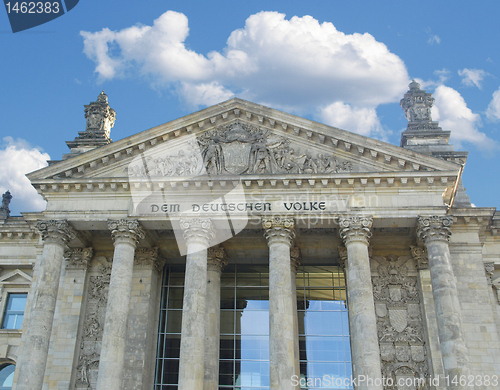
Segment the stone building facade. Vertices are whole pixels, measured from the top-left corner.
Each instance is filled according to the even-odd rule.
[[[413,82],[401,103],[409,123],[399,147],[235,98],[113,143],[109,136],[116,117],[104,93],[85,107],[86,129],[68,143],[70,154],[27,176],[47,202],[47,210],[10,217],[11,193],[5,193],[0,211],[0,387],[21,390],[100,390],[335,389],[496,389],[500,379],[500,215],[495,208],[473,208],[460,179],[468,153],[456,151],[449,143],[450,131],[443,131],[431,117],[432,97]]]

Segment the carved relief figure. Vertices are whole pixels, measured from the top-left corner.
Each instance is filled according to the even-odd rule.
[[[203,162],[204,162],[207,173],[212,174],[221,174],[223,170],[224,164],[224,157],[221,145],[217,143],[215,139],[209,139],[208,142],[202,151]]]

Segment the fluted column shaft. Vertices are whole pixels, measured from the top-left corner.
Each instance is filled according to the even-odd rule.
[[[202,390],[204,378],[204,362],[205,340],[207,280],[207,250],[215,235],[214,227],[210,219],[190,219],[179,221],[187,246],[187,252],[182,316],[179,373],[179,390]]]
[[[127,324],[130,304],[135,248],[139,240],[144,238],[144,233],[137,220],[117,220],[108,222],[114,244],[114,252],[103,335],[97,383],[97,390],[119,390],[123,388],[122,383],[124,367]]]
[[[382,376],[375,310],[368,249],[371,234],[372,218],[352,216],[339,218],[340,234],[347,249],[347,269],[346,276],[348,299],[348,303],[354,379],[360,380],[356,390],[382,390],[381,381]],[[366,381],[360,381],[363,377]]]
[[[290,250],[295,236],[293,219],[281,218],[263,220],[263,226],[265,230],[265,234],[269,247],[269,304],[270,344],[270,390],[292,390],[292,377],[300,373],[296,371],[295,354],[295,329],[299,326],[294,324],[297,318],[294,311],[293,297],[291,293],[292,287],[292,270]]]
[[[41,261],[39,265],[38,279],[34,291],[33,289],[32,305],[27,326],[22,327],[27,330],[22,355],[18,362],[18,376],[16,390],[38,390],[42,389],[49,345],[55,310],[64,251],[68,242],[75,237],[75,233],[66,221],[49,220],[38,222],[37,228],[40,232],[44,243]]]
[[[294,335],[294,366],[295,372],[298,376],[300,373],[300,356],[299,333],[298,319],[297,300],[297,293],[296,278],[297,270],[300,265],[300,261],[301,257],[300,250],[297,246],[291,249],[291,287],[292,305],[292,309],[294,317],[293,319]],[[300,386],[297,386],[297,389],[300,389]]]
[[[227,264],[227,260],[223,247],[217,247],[208,248],[207,279],[206,316],[205,350],[204,367],[204,390],[218,390],[219,378],[219,360],[220,338],[220,296],[221,274],[222,270]]]
[[[455,387],[451,381],[455,376],[458,380],[462,376],[467,377],[469,373],[469,361],[462,323],[460,305],[458,295],[456,279],[452,268],[449,247],[449,241],[451,234],[452,217],[446,216],[423,216],[418,218],[418,235],[424,242],[427,249],[432,288],[438,325],[438,332],[445,372],[450,379],[450,388],[457,389],[466,389],[466,386],[460,386],[460,379]]]

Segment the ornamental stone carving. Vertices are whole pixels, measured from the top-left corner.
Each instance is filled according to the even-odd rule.
[[[295,236],[294,226],[295,226],[293,218],[286,218],[277,216],[279,217],[267,218],[262,220],[262,225],[265,231],[264,234],[268,242],[269,246],[276,243],[283,243],[291,247],[293,243]]]
[[[277,135],[268,130],[245,124],[238,121],[237,122],[210,130],[198,135],[196,141],[190,140],[181,149],[174,152],[169,150],[168,154],[147,156],[140,162],[129,165],[128,172],[129,177],[161,177],[203,175],[207,174],[212,175],[271,174],[324,173],[334,173],[351,172],[354,168],[350,162],[336,159],[334,154],[305,152],[291,146],[291,141],[286,137]]]
[[[427,250],[425,247],[415,246],[410,246],[411,255],[416,262],[417,264],[417,269],[421,270],[422,269],[428,269],[429,267],[428,259]]]
[[[67,221],[63,220],[49,220],[45,221],[41,221],[37,222],[36,227],[39,231],[41,236],[45,244],[49,242],[58,244],[62,246],[66,247],[69,241],[70,241],[76,237],[76,233],[73,228],[69,225]]]
[[[397,387],[397,379],[401,377],[427,379],[429,374],[426,356],[427,354],[420,304],[420,297],[417,285],[417,275],[415,271],[410,271],[411,260],[410,256],[389,256],[385,257],[376,256],[371,259],[376,268],[372,278],[374,296],[383,375],[386,378],[392,378],[394,386],[389,385],[386,389],[402,389]]]
[[[219,271],[223,271],[221,270],[228,265],[228,259],[226,253],[224,249],[221,245],[217,245],[209,248],[207,255],[207,263],[208,269]]]
[[[121,219],[119,220],[114,220],[108,221],[108,227],[111,232],[112,239],[115,245],[119,242],[126,242],[136,246],[142,238],[144,240],[145,234],[137,220],[131,220]]]
[[[420,216],[418,219],[418,224],[417,233],[419,238],[426,244],[432,241],[444,241],[449,242],[451,235],[451,227],[453,223],[453,218],[450,216]]]
[[[87,248],[79,248],[69,249],[65,251],[64,256],[67,261],[66,265],[66,269],[79,269],[86,270],[90,264],[90,262],[93,256],[93,250],[92,246]]]
[[[352,242],[362,242],[368,245],[372,234],[371,230],[373,219],[371,216],[349,216],[347,217],[339,217],[340,235],[346,246]]]
[[[213,224],[210,219],[194,218],[188,219],[180,219],[180,226],[183,232],[183,236],[185,240],[188,244],[196,242],[201,244],[208,248],[215,237],[215,228]]]
[[[487,282],[490,286],[491,285],[493,284],[494,268],[495,263],[494,262],[490,262],[488,263],[484,263],[484,266]]]
[[[420,84],[413,80],[409,85],[410,89],[404,96],[400,103],[405,113],[406,120],[413,122],[421,121],[432,122],[431,111],[434,101],[431,93],[427,93],[423,90],[420,89]]]
[[[76,375],[74,389],[79,390],[88,390],[96,388],[102,340],[106,310],[110,279],[112,262],[104,257],[99,257],[95,260],[100,264],[97,267],[97,273],[92,274],[89,278],[87,290],[87,300],[85,311],[84,320],[80,344],[78,363],[76,370]]]
[[[2,196],[2,204],[0,208],[0,220],[5,220],[9,218],[10,214],[9,204],[10,204],[12,197],[10,191],[6,191]]]

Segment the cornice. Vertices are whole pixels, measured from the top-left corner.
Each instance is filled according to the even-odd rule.
[[[131,190],[170,190],[191,188],[212,190],[217,188],[226,189],[235,187],[241,182],[245,188],[251,189],[312,188],[339,188],[343,189],[356,188],[407,188],[444,190],[449,187],[453,188],[457,175],[455,171],[420,171],[408,172],[371,172],[324,174],[292,174],[268,175],[246,175],[236,176],[222,175],[200,176],[196,178],[168,177],[160,179],[136,178],[130,181],[127,177],[122,178],[42,179],[32,180],[32,184],[41,195],[72,192],[115,193],[127,193]]]
[[[135,156],[165,142],[201,132],[242,119],[249,123],[280,131],[313,144],[326,145],[344,154],[378,163],[398,171],[431,171],[438,170],[451,171],[460,169],[457,164],[418,153],[390,144],[289,114],[236,98],[147,130],[66,160],[61,161],[27,175],[30,180],[59,177],[68,178]]]

